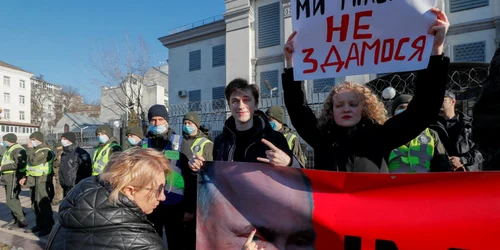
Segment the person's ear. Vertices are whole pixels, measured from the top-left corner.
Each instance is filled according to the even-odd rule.
[[[136,191],[135,191],[134,187],[130,186],[125,186],[127,187],[122,188],[122,193],[128,198],[133,201],[134,201],[134,195]]]

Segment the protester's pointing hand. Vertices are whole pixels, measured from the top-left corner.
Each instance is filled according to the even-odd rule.
[[[265,139],[261,139],[262,143],[263,143],[271,149],[266,151],[266,158],[258,157],[257,160],[262,162],[271,164],[275,166],[286,166],[290,165],[291,157],[283,151],[278,148],[270,142]]]
[[[198,172],[203,166],[205,161],[204,157],[196,155],[194,157],[190,159],[188,164],[190,169],[195,172]]]
[[[289,37],[284,47],[284,53],[287,67],[289,68],[293,67],[293,61],[294,45],[293,40],[295,36],[297,33],[295,30]]]
[[[440,55],[443,53],[444,49],[444,44],[447,32],[449,28],[450,24],[446,15],[444,12],[436,8],[432,8],[431,10],[435,15],[436,13],[437,18],[435,22],[428,32],[429,34],[434,35],[434,41],[433,48],[431,54],[432,55]]]
[[[250,235],[242,248],[242,250],[263,250],[266,248],[261,248],[259,249],[257,244],[254,242],[253,241],[254,235],[255,237],[256,230],[254,229]]]

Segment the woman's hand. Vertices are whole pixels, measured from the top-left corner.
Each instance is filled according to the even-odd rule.
[[[293,66],[293,58],[294,48],[293,39],[297,33],[295,30],[289,37],[284,47],[284,54],[287,68],[292,68]]]
[[[432,50],[431,55],[439,55],[443,54],[444,50],[444,44],[447,32],[449,28],[450,24],[446,15],[444,12],[436,8],[432,8],[431,10],[435,15],[436,13],[437,18],[435,22],[428,32],[429,34],[434,35],[434,42]]]

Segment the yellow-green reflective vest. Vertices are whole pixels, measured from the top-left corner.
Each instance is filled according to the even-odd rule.
[[[391,152],[389,158],[389,172],[394,173],[401,173],[430,172],[430,164],[434,154],[435,146],[435,141],[428,128],[418,136],[414,139],[410,141],[409,145],[404,145],[399,147]]]
[[[165,175],[166,181],[165,189],[167,192],[167,199],[163,203],[167,204],[172,203],[174,204],[180,201],[184,195],[185,184],[183,178],[181,169],[178,163],[180,160],[181,135],[173,134],[170,139],[170,143],[167,143],[167,148],[163,152],[165,157],[169,160],[170,164],[170,168],[173,170],[170,175]],[[149,148],[150,139],[146,138],[143,142],[142,148]]]
[[[11,156],[12,152],[17,149],[21,149],[26,150],[22,146],[18,144],[14,144],[14,145],[10,147],[4,155],[0,164],[0,166],[15,163]],[[15,170],[7,170],[9,171],[4,171],[1,173],[6,174],[10,174],[15,172]],[[23,168],[18,170],[21,172],[25,172],[26,170],[26,168]]]
[[[103,172],[104,169],[109,161],[110,152],[112,147],[117,145],[119,145],[113,142],[104,146],[101,150],[97,150],[94,152],[92,170],[92,176],[96,176]]]
[[[198,138],[196,139],[191,147],[191,152],[192,150],[193,155],[202,156],[204,151],[204,147],[206,144],[211,142],[210,140],[204,137],[200,138]]]
[[[288,133],[284,135],[286,136],[285,137],[289,146],[290,150],[294,149],[293,148],[293,140],[298,137],[292,133]]]
[[[35,154],[43,150],[48,150],[51,155],[52,155],[51,160],[45,163],[34,166],[28,161],[27,167],[26,170],[26,175],[29,176],[40,177],[38,176],[46,175],[50,174],[52,171],[52,164],[54,159],[54,155],[51,149],[46,147],[45,148],[41,148],[36,150]]]

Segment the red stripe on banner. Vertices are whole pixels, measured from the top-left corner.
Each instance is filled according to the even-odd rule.
[[[303,170],[310,179],[313,192],[314,207],[313,216],[314,226],[317,236],[315,245],[317,249],[378,249],[434,249],[438,250],[459,249],[500,249],[500,172],[407,174],[377,174],[345,173]]]

